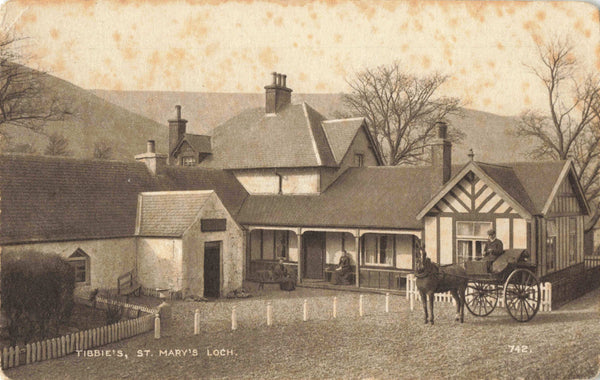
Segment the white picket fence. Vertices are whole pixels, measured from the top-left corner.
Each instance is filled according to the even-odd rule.
[[[149,314],[125,321],[84,331],[77,332],[56,338],[28,344],[24,346],[6,347],[2,350],[1,363],[1,369],[7,369],[23,365],[62,357],[78,351],[91,349],[132,337],[153,330],[155,326],[155,316],[158,311],[154,309],[97,298],[98,302],[118,304],[131,310],[142,311]]]
[[[406,297],[409,301],[410,309],[414,311],[414,304],[416,300],[421,301],[421,297],[416,285],[416,277],[412,274],[407,275],[406,288]],[[552,311],[551,303],[552,297],[552,284],[548,282],[540,284],[541,298],[540,307],[539,311],[548,312]],[[439,302],[451,302],[455,305],[455,301],[450,292],[444,293],[436,293],[434,297],[434,301]],[[498,301],[498,306],[505,307],[503,294],[502,292]]]
[[[96,300],[97,303],[105,304],[118,305],[125,308],[125,309],[138,311],[143,312],[154,315],[154,314],[158,313],[158,309],[128,303],[124,303],[119,301],[112,300],[101,297],[97,297]]]

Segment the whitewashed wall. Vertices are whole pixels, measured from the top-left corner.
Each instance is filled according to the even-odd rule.
[[[78,284],[78,288],[82,290],[98,288],[116,288],[118,276],[127,272],[135,269],[135,260],[136,244],[134,238],[120,238],[118,239],[107,239],[38,243],[2,246],[2,257],[15,253],[35,250],[43,253],[54,254],[67,258],[80,248],[90,257],[90,284]]]
[[[240,170],[234,171],[234,175],[249,193],[254,194],[277,194],[279,191],[279,178],[278,174],[282,176],[282,192],[286,194],[305,194],[318,193],[320,190],[320,181],[319,170],[316,168],[290,168],[288,169],[277,169],[277,175],[275,169],[258,169]]]

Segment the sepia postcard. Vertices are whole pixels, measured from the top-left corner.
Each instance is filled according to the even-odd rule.
[[[1,379],[305,379],[586,379],[600,377],[600,12],[596,4],[581,1],[237,0],[3,0],[0,7],[0,375]]]

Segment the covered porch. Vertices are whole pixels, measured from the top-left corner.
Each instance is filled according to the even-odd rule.
[[[296,277],[298,284],[326,284],[330,279],[332,272],[338,264],[344,250],[349,254],[353,272],[352,287],[395,290],[404,289],[406,276],[414,270],[413,255],[417,240],[421,238],[421,230],[364,229],[358,228],[327,228],[284,226],[257,226],[246,226],[247,232],[246,279],[255,278],[259,272],[271,270],[278,262],[281,257],[288,271]]]

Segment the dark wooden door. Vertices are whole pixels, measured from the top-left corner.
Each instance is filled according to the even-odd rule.
[[[220,242],[206,242],[204,249],[204,296],[207,297],[216,298],[220,297],[220,257],[220,249],[221,245]]]
[[[310,279],[322,279],[324,271],[325,245],[325,232],[307,232],[303,234],[304,258],[304,277]]]

